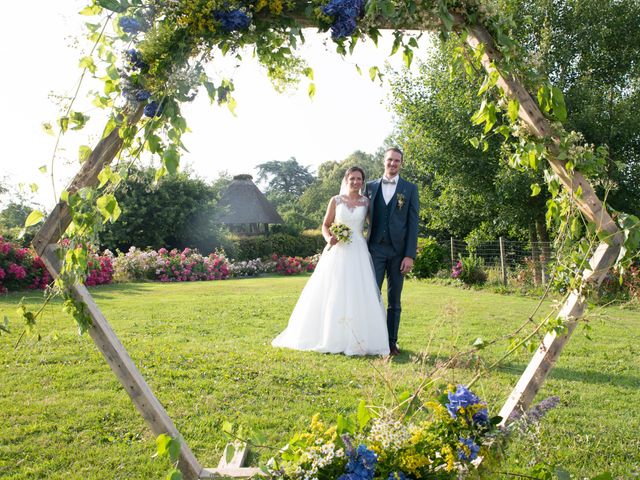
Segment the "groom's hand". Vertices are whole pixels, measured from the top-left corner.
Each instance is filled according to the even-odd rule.
[[[404,275],[410,272],[412,268],[414,262],[413,258],[409,257],[404,257],[401,263],[400,270],[402,275],[403,274]]]

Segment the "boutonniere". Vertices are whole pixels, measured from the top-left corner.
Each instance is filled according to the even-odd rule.
[[[398,193],[400,194],[397,194],[397,207],[399,210],[403,208],[405,201],[405,197],[402,193]]]

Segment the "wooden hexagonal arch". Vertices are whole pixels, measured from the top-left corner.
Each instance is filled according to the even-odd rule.
[[[549,161],[551,167],[567,190],[571,192],[582,191],[581,195],[573,197],[581,211],[607,239],[598,245],[583,274],[584,285],[599,285],[620,252],[624,237],[589,183],[580,173],[567,171],[563,161],[557,158],[559,138],[554,137],[549,123],[525,88],[516,78],[504,76],[493,67],[501,58],[488,29],[479,25],[465,25],[462,16],[452,14],[455,29],[467,29],[466,42],[473,49],[482,47],[482,64],[488,72],[498,74],[498,86],[510,97],[518,100],[520,119],[536,137],[543,138],[548,142],[552,156]],[[155,435],[165,433],[180,439],[180,434],[165,410],[153,393],[84,285],[76,285],[71,288],[75,299],[85,304],[93,322],[88,332],[135,405]],[[559,316],[566,321],[566,334],[547,333],[527,367],[500,411],[503,424],[507,423],[512,414],[527,409],[553,366],[584,312],[587,303],[580,290],[571,292],[560,311]],[[67,203],[59,201],[33,240],[33,246],[44,261],[48,270],[55,279],[59,274],[61,266],[56,254],[57,244],[71,222],[71,216]],[[115,128],[108,136],[100,140],[67,189],[70,194],[84,187],[97,185],[99,172],[112,161],[122,147],[123,142],[119,135],[119,128]],[[224,476],[248,477],[260,472],[258,468],[242,468],[237,464],[216,469],[202,467],[182,438],[178,467],[186,479],[209,478]],[[377,25],[379,29],[400,28],[415,30],[433,30],[440,22],[429,12],[417,12],[415,23],[408,25],[392,25],[382,17]],[[143,106],[130,105],[122,124],[134,125],[141,119]],[[315,26],[303,13],[288,15],[302,27]],[[304,12],[308,2],[299,0],[295,2],[295,12]]]

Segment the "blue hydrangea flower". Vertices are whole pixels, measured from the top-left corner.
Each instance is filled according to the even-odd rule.
[[[214,11],[213,15],[215,20],[219,21],[221,24],[221,29],[227,32],[246,30],[250,24],[250,19],[245,12],[235,9],[237,10],[226,11]]]
[[[457,385],[455,392],[448,392],[448,397],[449,403],[446,404],[447,409],[452,418],[457,418],[459,408],[465,408],[472,405],[481,403],[480,399],[463,385]]]
[[[151,94],[149,91],[145,90],[139,90],[135,92],[134,97],[136,101],[141,102],[147,101],[150,98]]]
[[[361,15],[364,5],[364,0],[332,0],[322,8],[323,14],[334,17],[334,22],[331,27],[332,34],[332,38],[337,39],[343,38],[352,35],[356,28],[357,23],[356,20]]]
[[[145,116],[150,117],[159,116],[162,114],[163,108],[157,101],[153,100],[146,105],[143,112]]]
[[[149,66],[143,61],[142,56],[136,49],[130,49],[125,52],[125,54],[131,66],[137,69],[143,69]]]
[[[476,459],[478,455],[480,448],[471,438],[458,437],[462,447],[458,449],[458,459],[465,461],[470,461]]]
[[[143,28],[141,24],[136,18],[132,17],[121,17],[118,23],[121,29],[126,33],[135,34],[143,30]]]
[[[485,425],[489,423],[489,417],[488,412],[486,408],[483,408],[475,413],[472,417],[473,421],[478,424]]]
[[[348,453],[349,457],[349,460],[346,467],[346,473],[340,476],[337,480],[372,480],[374,476],[377,462],[377,457],[375,453],[364,445],[360,444],[356,450],[351,449]]]

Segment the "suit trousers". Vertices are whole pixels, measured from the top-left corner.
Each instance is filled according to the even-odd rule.
[[[369,248],[372,257],[375,274],[378,287],[381,291],[385,275],[387,279],[387,326],[390,346],[396,346],[401,312],[401,294],[403,286],[404,278],[400,271],[401,263],[404,257],[397,254],[391,245],[387,244],[378,244],[370,243]]]

